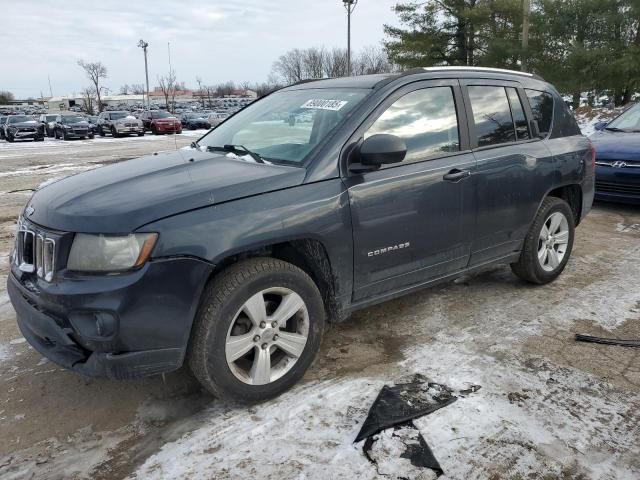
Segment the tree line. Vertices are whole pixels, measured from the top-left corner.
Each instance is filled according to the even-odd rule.
[[[531,0],[529,48],[522,48],[522,26],[525,17],[522,0],[427,0],[420,2],[404,2],[396,4],[393,9],[400,22],[400,26],[385,25],[386,38],[384,45],[390,61],[404,69],[418,66],[451,65],[483,66],[522,69],[537,73],[556,86],[561,92],[572,95],[575,106],[579,105],[580,93],[586,91],[608,91],[613,97],[616,105],[626,104],[640,85],[640,3],[636,0]]]

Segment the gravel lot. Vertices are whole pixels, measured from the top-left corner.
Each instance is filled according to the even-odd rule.
[[[462,479],[640,478],[640,349],[575,343],[573,332],[640,339],[640,208],[598,203],[578,230],[573,255],[564,274],[551,285],[536,288],[520,282],[505,265],[362,311],[327,332],[320,357],[301,384],[278,399],[250,408],[220,402],[203,393],[186,369],[161,377],[132,382],[85,379],[49,363],[26,344],[19,333],[5,287],[15,219],[34,189],[44,182],[139,155],[189,145],[198,131],[175,136],[110,139],[87,141],[0,144],[0,477],[4,479],[235,478],[329,479],[334,478],[433,478],[431,471],[419,471],[407,461],[390,458],[374,467],[362,453],[362,445],[352,443],[379,388],[417,372],[457,390],[480,384],[481,389],[415,422],[446,472],[443,478]]]

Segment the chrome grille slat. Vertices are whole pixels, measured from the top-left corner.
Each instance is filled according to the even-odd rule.
[[[23,218],[19,218],[16,231],[16,238],[13,261],[19,270],[25,273],[36,273],[37,276],[47,281],[52,281],[55,272],[56,242],[54,238],[50,238],[45,231],[41,231],[37,228],[32,229],[28,227]]]

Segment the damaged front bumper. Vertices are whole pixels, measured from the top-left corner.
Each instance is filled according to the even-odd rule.
[[[62,271],[54,282],[49,284],[41,279],[11,270],[6,288],[17,314],[18,325],[25,339],[40,353],[59,365],[87,376],[127,379],[152,375],[177,369],[182,365],[192,324],[202,287],[211,270],[211,265],[198,259],[179,258],[151,261],[138,271],[114,275],[80,275]]]

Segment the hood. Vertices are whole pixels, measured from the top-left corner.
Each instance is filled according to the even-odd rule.
[[[89,122],[85,121],[78,121],[80,122],[69,123],[63,124],[66,125],[74,127],[87,127],[89,126]]]
[[[179,121],[178,118],[174,117],[168,117],[166,118],[162,118],[152,119],[157,123],[170,123],[172,124]]]
[[[34,212],[27,218],[41,226],[57,230],[90,233],[127,233],[155,220],[190,210],[240,198],[299,185],[304,179],[306,170],[302,168],[253,163],[245,160],[197,150],[183,150],[147,156],[107,166],[72,176],[51,184],[36,192],[29,203]]]
[[[595,133],[589,137],[595,147],[597,159],[608,160],[631,160],[640,161],[640,132],[614,132],[602,130]]]
[[[7,123],[7,127],[11,128],[12,127],[20,128],[31,127],[36,127],[38,124],[38,122],[34,120],[32,121],[20,122],[8,124]]]
[[[136,123],[140,122],[140,120],[134,117],[125,117],[115,120],[111,121],[114,123]]]

